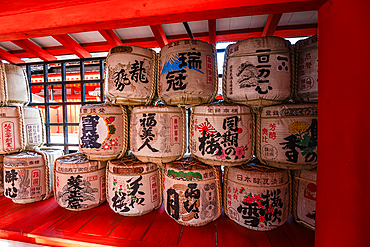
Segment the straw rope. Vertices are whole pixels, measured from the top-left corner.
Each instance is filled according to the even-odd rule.
[[[44,164],[45,170],[45,175],[46,189],[46,193],[44,197],[43,196],[43,200],[45,200],[51,197],[51,184],[50,177],[49,162],[48,155],[47,157],[46,153],[36,150],[31,150],[34,152],[42,156]]]

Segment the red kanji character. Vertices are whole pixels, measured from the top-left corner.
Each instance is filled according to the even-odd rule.
[[[270,131],[275,131],[276,125],[277,124],[270,124],[269,126],[270,130],[269,128]]]
[[[262,136],[262,142],[268,143],[267,138],[267,136]]]
[[[264,128],[262,130],[262,135],[268,135],[268,129]]]
[[[269,139],[275,140],[276,138],[276,132],[269,132]]]

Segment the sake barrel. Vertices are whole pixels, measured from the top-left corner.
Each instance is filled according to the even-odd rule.
[[[180,108],[171,106],[139,106],[133,108],[131,115],[130,138],[130,143],[131,151],[137,158],[143,162],[152,162],[161,165],[161,164],[170,162],[182,157],[184,155],[186,146],[186,120],[184,110]]]
[[[107,196],[107,200],[112,210],[120,215],[131,216],[140,216],[159,208],[162,203],[161,182],[161,177],[160,172],[156,164],[152,163],[144,163],[140,161],[132,155],[117,160],[108,161],[107,176],[108,183],[107,188],[108,191]]]
[[[271,166],[289,169],[311,169],[317,166],[317,127],[318,123],[317,110],[317,104],[307,104],[288,104],[265,107],[262,110],[257,119],[256,142],[256,154],[259,160],[264,164]]]
[[[105,94],[108,101],[115,105],[146,105],[150,104],[155,94],[156,88],[156,54],[154,50],[135,46],[117,46],[110,49],[106,60],[107,64],[107,78],[105,90]]]
[[[312,230],[315,230],[316,205],[316,187],[317,169],[311,170],[305,170],[295,171],[294,176],[294,182],[293,205],[293,209],[292,213],[295,220],[302,225]]]
[[[284,224],[290,216],[290,194],[291,188],[289,171],[276,168],[270,168],[263,166],[249,163],[241,166],[226,167],[224,175],[224,209],[228,217],[240,225],[252,230],[262,231],[266,231],[274,229]]]
[[[318,36],[317,34],[306,39],[298,41],[295,45],[296,63],[296,73],[298,73],[296,76],[297,90],[297,94],[299,98],[303,101],[318,102]]]
[[[277,104],[287,100],[291,97],[291,46],[290,42],[279,37],[260,37],[258,38],[252,38],[235,43],[230,45],[226,48],[225,55],[223,77],[223,96],[225,100],[254,106],[261,106]]]
[[[4,184],[3,180],[4,182],[3,171],[3,161],[4,155],[0,155],[0,196],[3,196],[4,188]]]
[[[217,219],[221,214],[222,209],[221,196],[221,172],[220,167],[215,167],[209,166],[195,159],[195,158],[188,157],[180,160],[169,163],[165,165],[163,182],[164,194],[164,204],[165,210],[169,216],[175,220],[179,224],[187,226],[203,226]]]
[[[123,156],[127,149],[128,137],[128,125],[127,112],[125,107],[101,104],[99,105],[88,105],[80,107],[79,134],[79,151],[83,153],[91,160],[112,160]]]
[[[20,153],[5,155],[3,160],[4,170],[4,195],[13,200],[13,202],[22,204],[35,202],[47,199],[51,196],[50,179],[50,174],[47,156],[40,152],[30,151],[25,151]]]
[[[3,63],[0,60],[0,106],[21,106],[29,104],[30,98],[28,81],[24,70],[20,67],[15,65]]]
[[[214,98],[217,92],[218,81],[217,68],[216,51],[214,45],[198,40],[182,40],[169,43],[163,47],[160,53],[160,67],[158,77],[158,93],[161,100],[168,105],[196,105],[206,103],[210,103]]]
[[[228,166],[239,165],[249,161],[252,157],[254,153],[254,119],[248,106],[242,105],[222,103],[203,105],[194,107],[191,117],[191,153],[199,160],[209,165],[223,165]]]
[[[86,156],[80,153],[62,156],[56,159],[54,167],[54,197],[58,204],[62,207],[72,211],[81,211],[93,208],[98,206],[106,200],[106,183],[105,175],[106,161],[98,161],[88,160]]]
[[[22,107],[17,106],[13,107],[0,107],[0,126],[2,130],[2,135],[0,135],[0,154],[7,154],[11,153],[20,152],[26,149],[30,149],[38,147],[42,145],[44,141],[44,128],[41,110],[37,108],[27,107]]]

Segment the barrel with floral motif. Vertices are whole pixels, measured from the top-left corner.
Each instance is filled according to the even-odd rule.
[[[266,231],[274,229],[284,224],[290,216],[290,204],[291,182],[289,171],[275,168],[271,168],[264,166],[249,163],[241,166],[226,167],[224,175],[224,204],[225,212],[229,218],[233,220],[240,225],[249,229],[260,231]]]
[[[116,160],[108,161],[107,174],[107,200],[112,210],[119,214],[127,216],[140,216],[159,208],[162,202],[161,185],[161,177],[159,169],[155,163],[145,163],[140,161],[132,155]]]
[[[154,50],[135,46],[117,46],[110,49],[107,58],[107,79],[105,93],[108,101],[115,105],[146,105],[150,104],[155,94],[156,88],[156,54]]]
[[[253,117],[248,106],[242,105],[222,103],[203,105],[194,107],[191,117],[191,152],[197,159],[209,165],[217,165],[234,166],[247,162],[251,159],[254,152],[254,133],[253,129],[254,125]]]
[[[317,166],[317,136],[318,120],[317,113],[318,111],[317,104],[305,103],[307,104],[288,104],[264,107],[257,118],[256,143],[256,154],[259,160],[264,164],[271,166],[289,169],[311,169]]]
[[[36,202],[49,198],[51,194],[50,181],[50,173],[47,157],[43,153],[31,151],[25,151],[20,153],[5,155],[3,160],[4,170],[4,195],[13,200],[13,202],[22,204]]]
[[[106,179],[105,175],[106,161],[98,161],[88,160],[84,154],[79,153],[62,156],[56,159],[54,167],[54,197],[58,204],[62,207],[72,211],[80,211],[90,209],[98,206],[106,201]]]
[[[228,46],[225,52],[224,70],[223,77],[223,93],[224,99],[236,103],[240,103],[258,107],[260,106],[271,105],[281,103],[289,99],[292,93],[291,76],[291,56],[292,50],[290,42],[279,37],[260,37],[256,38],[252,38],[235,43]]]
[[[217,219],[221,214],[222,207],[221,196],[221,172],[220,167],[213,167],[205,164],[193,158],[189,157],[166,164],[164,169],[163,184],[164,207],[168,215],[181,225],[190,226],[200,226],[205,225]]]
[[[159,61],[160,67],[158,77],[158,93],[161,100],[168,105],[196,105],[211,102],[217,92],[218,82],[217,72],[216,49],[213,45],[203,41],[195,40],[179,40],[167,44],[161,49]]]
[[[112,160],[123,156],[127,149],[128,137],[127,130],[128,132],[128,124],[126,108],[124,107],[101,104],[99,105],[88,105],[80,107],[79,136],[79,150],[86,155],[88,159],[95,160]]]

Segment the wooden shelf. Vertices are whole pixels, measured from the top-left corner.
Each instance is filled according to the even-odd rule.
[[[203,227],[187,227],[179,225],[166,214],[163,205],[157,210],[141,217],[127,217],[116,214],[112,211],[107,202],[93,209],[79,212],[72,212],[60,207],[53,198],[40,202],[22,205],[14,203],[4,196],[0,198],[0,238],[52,246],[86,245],[91,246],[171,246],[228,246],[289,247],[314,247],[314,232],[296,223],[292,217],[282,226],[274,230],[266,232],[261,232],[249,230],[237,224],[231,220],[223,213],[219,219]]]

